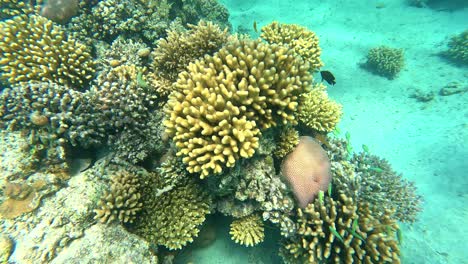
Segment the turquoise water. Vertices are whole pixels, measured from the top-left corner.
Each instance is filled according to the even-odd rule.
[[[325,132],[298,125],[294,127],[301,136],[314,136],[331,158],[333,148],[328,146],[334,137],[346,140],[350,155],[369,152],[387,160],[395,172],[414,185],[423,202],[414,222],[397,222],[402,239],[391,238],[399,248],[398,260],[405,264],[468,264],[468,46],[467,35],[458,38],[457,49],[449,53],[449,43],[468,30],[468,2],[464,0],[384,0],[380,1],[232,0],[218,1],[227,9],[220,15],[214,1],[168,1],[168,6],[152,1],[49,1],[25,11],[30,2],[0,2],[1,31],[13,30],[7,25],[23,13],[27,17],[40,16],[38,31],[49,22],[84,46],[60,42],[55,46],[40,34],[29,39],[16,31],[10,38],[0,34],[0,89],[1,167],[0,219],[1,241],[0,263],[155,263],[156,254],[161,263],[228,264],[285,263],[278,253],[284,242],[279,226],[266,218],[263,201],[252,201],[261,190],[279,188],[274,184],[251,188],[248,199],[239,199],[242,177],[248,178],[257,158],[270,167],[287,189],[279,192],[295,201],[293,207],[280,212],[297,221],[298,196],[290,179],[282,176],[284,160],[274,155],[269,144],[276,144],[284,126],[278,124],[269,129],[260,126],[265,120],[259,117],[260,110],[246,119],[259,128],[260,147],[253,147],[255,154],[237,155],[233,167],[221,162],[222,174],[209,167],[206,175],[173,154],[192,141],[188,137],[177,138],[178,133],[198,126],[173,116],[189,113],[190,104],[198,110],[211,103],[204,94],[180,93],[195,75],[179,74],[197,59],[209,61],[209,57],[231,40],[225,39],[202,54],[174,41],[166,49],[170,54],[157,53],[170,27],[181,31],[189,23],[196,24],[200,17],[213,21],[223,27],[230,24],[229,33],[247,34],[252,40],[261,38],[262,29],[274,21],[301,26],[315,33],[321,50],[320,59],[325,66],[310,71],[315,82],[326,85],[328,98],[341,105],[343,114],[337,126]],[[247,247],[234,242],[230,234],[230,224],[240,217],[219,205],[230,198],[243,205],[252,205],[256,214],[263,215],[264,239],[258,245]],[[369,50],[384,46],[403,52],[404,61],[395,75],[382,73],[367,61]],[[184,230],[201,230],[196,242],[185,241],[180,248],[167,242]],[[198,117],[213,126],[238,114],[231,107],[221,119],[212,123],[203,113]],[[190,135],[206,139],[200,148],[209,145],[214,134],[208,130]],[[337,83],[333,85],[322,79],[320,71],[330,71]],[[199,191],[189,191],[182,205],[177,200],[187,186],[196,186]],[[118,196],[133,203],[122,207],[115,205]],[[82,49],[90,52],[79,61],[73,54]],[[117,171],[128,171],[131,179],[114,177]],[[197,206],[202,218],[186,216]],[[59,97],[62,107],[48,103]],[[409,203],[405,194],[391,194]],[[308,253],[302,252],[296,263],[314,263],[299,259]],[[334,179],[332,187],[346,193]],[[256,96],[248,97],[233,103],[239,105]],[[203,98],[197,103],[190,102],[191,96]],[[341,247],[340,239],[334,236],[335,247]],[[230,128],[225,133],[237,133],[240,128]],[[222,112],[229,107],[224,103],[217,110]],[[43,55],[52,44],[54,52]],[[341,258],[337,263],[352,263]],[[188,44],[192,39],[179,37]],[[106,201],[118,209],[106,207]],[[68,9],[54,9],[64,4]],[[126,211],[128,219],[118,213]],[[380,260],[371,263],[393,263]],[[82,69],[73,73],[73,66]],[[322,263],[336,263],[328,259]],[[343,235],[352,233],[348,228]]]

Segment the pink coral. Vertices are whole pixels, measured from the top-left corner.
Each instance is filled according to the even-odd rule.
[[[281,172],[289,183],[295,196],[299,203],[299,207],[304,208],[313,200],[320,190],[324,191],[327,189],[331,179],[330,161],[324,149],[312,137],[304,136],[301,137],[297,146],[291,153],[286,156],[282,164]]]

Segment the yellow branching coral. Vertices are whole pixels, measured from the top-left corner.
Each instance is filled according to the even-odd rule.
[[[256,245],[264,240],[264,229],[263,222],[260,216],[256,214],[250,215],[233,221],[230,226],[230,231],[231,239],[237,243],[248,247]]]
[[[201,226],[206,219],[206,215],[210,213],[211,199],[209,195],[201,189],[201,187],[192,181],[189,180],[166,192],[161,188],[162,196],[150,198],[146,203],[144,214],[138,220],[136,224],[137,232],[150,242],[158,245],[162,245],[171,250],[179,249],[191,242],[197,237]]]
[[[168,36],[166,38],[159,41],[158,46],[153,53],[154,61],[154,69],[164,77],[172,81],[176,80],[179,73],[186,69],[190,62],[193,62],[197,59],[201,58],[205,55],[211,55],[220,49],[228,40],[228,29],[221,30],[219,26],[210,22],[199,21],[198,25],[190,25],[190,30],[184,31],[174,29],[167,32]]]
[[[308,65],[285,47],[263,43],[258,41],[242,41],[229,44],[213,56],[208,56],[189,65],[188,72],[181,73],[176,84],[176,89],[169,98],[167,112],[169,117],[165,122],[167,135],[172,136],[179,150],[177,155],[182,156],[189,172],[201,173],[201,179],[212,173],[221,173],[223,166],[232,167],[240,157],[247,158],[251,157],[258,146],[259,129],[274,126],[279,122],[284,124],[295,123],[294,115],[297,108],[300,94],[304,93],[310,84],[312,78],[308,70]]]
[[[340,120],[342,115],[342,106],[329,98],[326,91],[326,87],[322,84],[317,84],[311,91],[302,95],[297,115],[299,121],[308,127],[321,132],[329,132],[333,131]]]
[[[66,36],[61,27],[53,24],[53,22],[43,17],[34,15],[27,16],[22,15],[7,20],[0,23],[0,52],[3,56],[0,60],[0,79],[10,84],[32,81],[51,81],[60,84],[79,88],[93,77],[94,69],[94,64],[86,47],[73,39]]]
[[[279,158],[284,158],[288,153],[292,152],[299,142],[299,135],[298,131],[293,128],[294,127],[287,126],[280,132],[279,141],[273,154]]]
[[[304,27],[294,24],[282,24],[276,21],[275,21],[261,28],[261,37],[269,43],[273,43],[290,46],[297,54],[310,63],[311,69],[315,71],[324,65],[323,64],[320,58],[321,52],[319,45],[319,40],[315,33]]]
[[[387,211],[382,215],[376,218],[365,204],[358,207],[353,199],[341,193],[338,198],[331,198],[327,196],[316,199],[304,209],[298,209],[297,235],[284,241],[281,250],[281,254],[286,263],[400,263],[399,256],[400,252],[395,232],[399,229],[396,220],[392,219],[392,212]]]
[[[116,220],[122,223],[133,223],[135,216],[142,208],[142,204],[140,200],[141,195],[139,189],[140,186],[138,176],[132,173],[125,171],[120,171],[113,175],[110,190],[105,192],[98,203],[98,209],[93,210],[96,214],[94,218],[99,220],[102,223],[110,223]]]

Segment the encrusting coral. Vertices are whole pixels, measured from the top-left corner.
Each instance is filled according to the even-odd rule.
[[[268,128],[277,124],[295,123],[294,113],[297,109],[300,94],[305,92],[311,81],[308,64],[304,62],[284,46],[266,44],[256,39],[256,41],[242,41],[230,43],[215,54],[190,64],[187,71],[180,74],[176,84],[176,89],[169,98],[167,112],[168,118],[165,122],[167,134],[172,137],[178,149],[177,155],[182,156],[189,172],[200,173],[202,179],[213,173],[221,173],[224,167],[233,167],[237,159],[251,157],[258,146],[258,138],[260,134],[260,128]]]
[[[7,20],[0,23],[0,51],[2,55],[0,62],[1,69],[0,74],[0,79],[11,85],[22,82],[35,81],[49,81],[79,89],[83,87],[93,76],[94,72],[94,63],[86,47],[70,37],[68,37],[62,29],[51,21],[43,17],[35,15],[20,15]]]
[[[378,74],[386,77],[390,79],[395,78],[404,66],[404,56],[403,49],[392,48],[385,46],[381,46],[374,48],[370,49],[367,56],[367,60],[366,65],[370,70],[374,71]]]
[[[158,45],[152,54],[154,58],[154,69],[165,78],[172,81],[176,80],[179,73],[186,69],[190,62],[193,62],[197,59],[201,58],[206,55],[212,55],[228,42],[228,33],[227,28],[223,30],[217,25],[210,22],[201,21],[196,25],[189,25],[189,30],[172,29],[167,31],[167,37],[158,41]]]
[[[121,223],[131,223],[135,220],[136,214],[142,210],[141,194],[139,190],[140,187],[139,176],[126,171],[118,171],[111,178],[110,190],[106,190],[98,203],[98,209],[93,210],[96,214],[94,219],[98,219],[101,223],[105,223],[109,224],[113,221],[117,221]]]
[[[322,84],[316,84],[311,91],[302,95],[298,109],[297,117],[299,121],[307,127],[319,132],[330,132],[334,130],[341,119],[342,113],[342,106],[329,98],[326,91],[326,86]]]
[[[300,56],[306,61],[310,63],[310,67],[314,72],[324,65],[320,58],[321,50],[319,46],[319,40],[316,34],[304,27],[294,24],[283,24],[275,21],[261,28],[261,38],[272,44],[276,44],[287,45],[294,50],[295,53]]]
[[[260,216],[256,214],[250,215],[233,221],[230,226],[230,231],[231,239],[237,243],[243,245],[247,247],[254,246],[258,244],[264,240],[264,229],[263,222]]]

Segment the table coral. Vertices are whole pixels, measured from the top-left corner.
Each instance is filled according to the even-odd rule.
[[[326,86],[322,84],[316,84],[311,91],[302,95],[299,106],[297,116],[298,120],[307,127],[319,132],[330,132],[334,130],[339,122],[343,113],[342,112],[342,106],[328,97],[326,90]]]
[[[366,66],[372,71],[374,71],[378,74],[386,77],[390,79],[395,78],[404,66],[404,56],[403,49],[392,48],[385,46],[381,46],[374,48],[370,49],[368,53],[367,58]]]
[[[50,21],[43,17],[34,15],[28,16],[22,15],[7,20],[0,23],[0,51],[3,56],[0,61],[1,71],[0,79],[10,84],[16,84],[21,82],[36,81],[49,81],[64,85],[68,85],[75,88],[83,88],[86,83],[93,77],[94,69],[94,64],[86,46],[67,36],[61,27],[55,25]]]
[[[230,231],[231,239],[237,243],[243,245],[247,247],[254,246],[260,243],[264,240],[264,228],[262,220],[260,216],[256,214],[250,215],[233,221],[230,226]]]
[[[267,128],[278,124],[295,123],[294,113],[297,109],[300,94],[305,92],[311,81],[308,64],[304,62],[291,51],[282,46],[266,44],[257,40],[235,42],[227,45],[213,56],[208,56],[189,65],[187,73],[182,71],[176,84],[176,90],[169,98],[167,111],[168,117],[165,123],[168,135],[172,136],[179,151],[177,155],[182,156],[189,172],[198,173],[204,178],[213,173],[220,173],[224,167],[232,167],[239,158],[250,158],[258,146],[259,128]]]
[[[270,43],[274,43],[283,45],[287,45],[293,49],[295,53],[302,57],[306,61],[310,63],[310,67],[314,72],[324,65],[320,58],[321,53],[321,49],[319,46],[319,40],[316,34],[304,27],[294,24],[283,24],[275,21],[261,28],[261,38]]]

